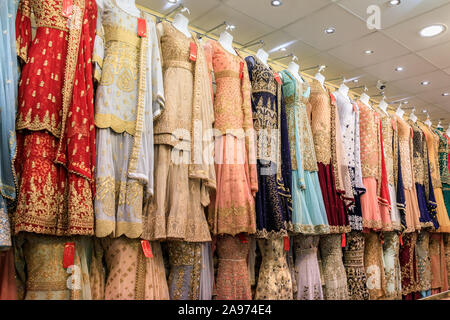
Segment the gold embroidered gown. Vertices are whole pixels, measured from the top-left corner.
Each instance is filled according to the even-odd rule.
[[[125,235],[130,238],[139,238],[143,231],[143,207],[145,202],[153,193],[153,119],[161,113],[164,105],[164,97],[159,49],[154,22],[141,12],[141,17],[145,19],[147,27],[147,37],[138,37],[138,18],[129,14],[118,7],[114,0],[100,0],[94,55],[95,75],[98,85],[96,96],[95,112],[97,161],[96,180],[97,191],[95,197],[96,237],[118,237]]]
[[[203,48],[194,34],[189,38],[171,24],[165,21],[157,25],[162,55],[164,80],[164,91],[166,96],[165,111],[155,120],[154,127],[155,151],[155,196],[147,212],[146,223],[144,237],[152,240],[163,239],[181,240],[191,242],[204,242],[211,241],[208,224],[203,210],[210,204],[209,189],[215,189],[216,183],[212,151],[205,152],[207,143],[212,144],[212,135],[207,140],[207,134],[211,134],[214,115],[207,65]],[[190,57],[191,44],[197,48],[197,53],[194,62]]]

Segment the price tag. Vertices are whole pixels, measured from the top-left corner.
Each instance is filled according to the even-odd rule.
[[[343,233],[341,239],[341,247],[344,248],[346,247],[346,235],[347,234]]]
[[[148,240],[141,240],[141,243],[142,247],[145,257],[149,258],[153,258],[153,255],[150,244]]]
[[[146,37],[147,35],[147,31],[146,20],[141,18],[138,18],[138,31],[137,35],[140,37]]]
[[[240,62],[240,79],[243,79],[244,73],[243,74],[244,70],[244,62]]]
[[[74,242],[67,242],[69,243],[65,243],[64,251],[63,264],[63,268],[68,268],[74,264],[74,257],[75,253],[74,246],[75,246]]]
[[[197,60],[197,45],[193,42],[191,42],[190,45],[190,55],[189,59],[194,62]]]
[[[400,238],[400,245],[403,246],[403,239],[401,235]]]
[[[334,105],[336,105],[336,101],[335,97],[331,92],[330,95],[331,103]]]
[[[284,251],[289,251],[290,247],[289,237],[287,236],[285,237],[284,238]]]
[[[248,240],[245,234],[242,233],[238,235],[239,239],[240,239],[241,243],[248,243]]]
[[[73,10],[73,0],[63,0],[62,3],[62,15],[67,18],[69,18],[72,16]]]
[[[277,83],[279,83],[281,86],[282,82],[280,76],[278,73],[274,73],[274,77]]]

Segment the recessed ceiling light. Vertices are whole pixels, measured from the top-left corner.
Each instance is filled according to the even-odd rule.
[[[409,101],[404,101],[403,104],[409,104]]]
[[[450,94],[450,93],[443,93],[442,96],[449,96]]]
[[[333,27],[329,27],[325,29],[325,33],[327,34],[331,34],[335,33],[336,29]]]
[[[400,66],[398,67],[397,68],[396,66],[395,71],[400,72],[404,70],[404,68]]]
[[[430,81],[423,81],[422,80],[421,85],[426,86],[430,84]]]
[[[168,0],[166,1],[173,4],[177,3],[178,0]]]
[[[372,54],[375,52],[372,50],[365,50],[364,53],[368,55]]]
[[[287,50],[286,47],[282,47],[281,49],[280,47],[280,51],[284,51],[283,52]]]
[[[271,5],[277,7],[277,6],[281,6],[282,5],[282,1],[280,0],[272,0],[271,3]]]
[[[360,81],[358,79],[354,79],[353,82],[354,83],[358,83]]]
[[[440,24],[434,24],[436,25],[431,25],[424,28],[420,31],[420,35],[423,37],[433,37],[438,35],[442,33],[446,30],[446,27],[444,25]]]
[[[390,2],[389,0],[389,5],[391,6],[395,6],[400,5],[401,1],[399,0],[391,0]]]

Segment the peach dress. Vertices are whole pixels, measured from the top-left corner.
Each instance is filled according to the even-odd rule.
[[[255,196],[258,189],[255,148],[253,129],[250,88],[250,82],[246,62],[241,56],[232,54],[226,51],[218,42],[210,40],[205,46],[205,50],[210,70],[214,72],[216,87],[214,103],[214,110],[215,120],[214,124],[215,134],[215,162],[217,185],[216,193],[212,192],[212,196],[208,219],[213,234],[226,234],[235,235],[241,233],[247,233],[252,234],[256,232]]]

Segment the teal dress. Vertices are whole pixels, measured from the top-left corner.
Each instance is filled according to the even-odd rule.
[[[292,172],[292,192],[293,210],[292,217],[293,229],[295,233],[314,235],[330,233],[330,230],[318,177],[318,169],[312,133],[306,110],[306,104],[309,98],[310,92],[309,84],[304,80],[303,84],[299,83],[292,74],[286,70],[281,72],[283,79],[283,94],[285,101],[289,135],[289,142],[291,154]]]
[[[0,49],[0,55],[3,61],[0,65],[0,249],[11,246],[10,224],[8,219],[7,206],[7,202],[11,202],[15,200],[16,196],[15,177],[13,170],[13,162],[16,152],[16,146],[15,125],[18,79],[19,77],[16,53],[15,30],[15,19],[18,3],[18,1],[9,0],[0,2],[0,28],[1,32]]]

